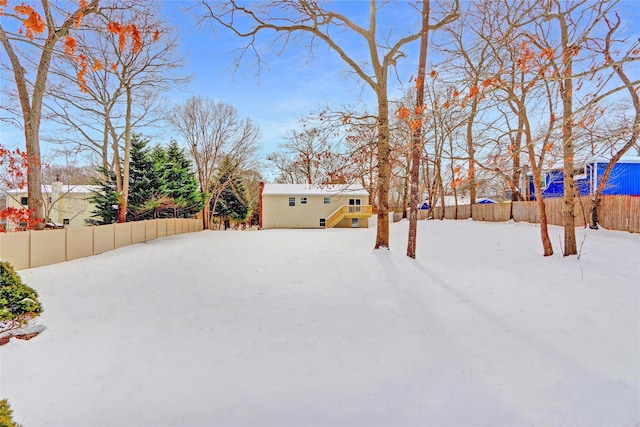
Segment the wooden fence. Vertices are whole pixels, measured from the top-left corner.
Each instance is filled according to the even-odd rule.
[[[42,266],[94,255],[133,244],[145,242],[161,237],[190,232],[202,231],[202,220],[193,219],[169,218],[87,227],[53,230],[31,231],[4,233],[0,234],[0,258],[9,262],[18,270]]]
[[[508,221],[513,215],[513,220],[532,223],[540,223],[540,216],[535,201],[489,204],[449,206],[444,208],[444,219],[465,219],[472,218],[479,221]],[[640,196],[603,196],[598,212],[598,223],[606,229],[640,233]],[[563,217],[564,201],[562,197],[544,200],[548,224],[555,225],[563,225]],[[574,206],[575,226],[580,227],[586,226],[589,222],[592,201],[590,197],[581,197],[576,199]],[[443,207],[432,208],[433,218],[440,219],[443,215]],[[399,221],[403,215],[397,211],[394,215],[394,222]],[[423,211],[422,217],[427,218],[428,211]]]

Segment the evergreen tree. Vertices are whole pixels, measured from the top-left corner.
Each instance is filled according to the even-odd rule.
[[[117,192],[115,174],[112,172],[101,167],[96,170],[100,174],[100,178],[92,178],[91,184],[101,188],[92,192],[90,199],[96,207],[92,212],[92,217],[91,222],[95,225],[111,224],[117,222],[118,193]]]
[[[201,198],[199,192],[198,182],[193,173],[192,162],[185,155],[183,149],[179,148],[176,141],[172,140],[164,151],[164,155],[157,154],[155,161],[160,183],[160,193],[174,201],[174,208],[176,212],[176,216],[188,217],[201,210]]]
[[[148,201],[156,198],[161,191],[160,184],[159,175],[152,158],[151,151],[148,147],[149,140],[143,138],[138,134],[134,134],[132,140],[131,147],[129,205],[128,220],[140,220],[153,218],[153,212],[147,208]]]

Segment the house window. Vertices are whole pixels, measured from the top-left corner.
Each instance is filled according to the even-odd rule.
[[[330,204],[330,197],[324,197],[324,204]]]
[[[349,199],[349,212],[352,213],[357,212],[361,212],[361,199]]]
[[[295,197],[289,197],[289,206],[295,206]]]
[[[26,206],[28,205],[28,197],[21,197],[21,202],[20,200],[21,205]]]
[[[326,225],[326,219],[324,218],[320,218],[319,222],[319,226],[321,227],[325,227]]]
[[[70,219],[68,218],[64,218],[63,221],[63,225],[70,225]]]
[[[300,200],[300,204],[307,204],[307,197],[301,197]]]

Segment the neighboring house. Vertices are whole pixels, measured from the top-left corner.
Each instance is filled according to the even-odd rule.
[[[621,159],[614,165],[602,195],[629,195],[640,196],[640,157],[631,156]],[[608,160],[602,159],[593,159],[586,162],[583,167],[575,171],[574,180],[575,186],[581,196],[594,195],[602,179]],[[564,174],[562,168],[554,168],[541,174],[542,193],[544,198],[564,197]],[[535,200],[535,196],[532,173],[527,173],[527,200]]]
[[[369,203],[369,192],[360,186],[352,185],[328,185],[324,186],[303,184],[266,184],[260,183],[260,228],[268,229],[277,228],[367,228],[372,214],[372,207]]]
[[[47,222],[55,226],[74,227],[80,227],[87,224],[87,220],[93,216],[94,204],[89,200],[92,195],[92,191],[97,191],[101,188],[97,186],[77,185],[65,185],[59,181],[49,185],[43,185],[42,190],[44,201],[45,216],[47,214]],[[9,190],[4,192],[4,202],[7,207],[26,208],[28,205],[28,199],[27,188],[20,190]],[[7,230],[11,230],[19,224],[6,224]]]

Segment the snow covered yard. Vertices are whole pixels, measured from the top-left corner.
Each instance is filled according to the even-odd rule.
[[[490,425],[635,426],[640,420],[640,235],[578,229],[578,242],[586,235],[580,258],[542,257],[537,225],[422,220],[419,225],[417,261],[405,258],[407,222],[392,224],[391,251],[372,251],[375,229],[228,231],[177,235],[83,259],[19,272],[25,282],[39,291],[45,310],[40,322],[49,329],[31,341],[12,341],[1,348],[1,396],[10,400],[16,421],[27,427],[46,425],[71,426],[357,425],[362,426],[419,425]],[[563,230],[551,227],[551,238],[557,247]]]

